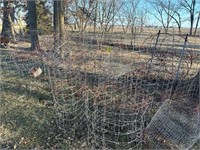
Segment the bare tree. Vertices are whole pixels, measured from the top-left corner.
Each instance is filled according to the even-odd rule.
[[[122,7],[122,8],[118,14],[118,18],[120,22],[120,24],[122,27],[124,33],[127,33],[128,31],[128,29],[130,25],[131,20],[129,14],[125,12],[127,12],[125,7]]]
[[[94,5],[96,2],[97,1],[89,0],[75,0],[71,2],[69,7],[67,8],[69,8],[69,12],[72,17],[72,21],[73,19],[75,23],[78,28],[79,31],[82,32],[85,30],[89,22],[93,20],[92,18],[94,17],[92,16],[94,9]]]
[[[99,27],[102,32],[107,32],[114,26],[115,20],[114,20],[118,12],[122,6],[123,4],[124,3],[119,0],[99,0],[98,7],[97,6],[98,11],[97,20]]]
[[[138,15],[138,10],[139,2],[141,1],[137,0],[131,0],[133,1],[129,1],[129,2],[131,6],[131,7],[128,13],[129,18],[130,22],[130,26],[131,36],[132,34],[131,39],[131,46],[135,46],[136,30],[136,25],[138,18],[139,20]],[[128,8],[127,9],[128,11]]]
[[[94,6],[93,17],[93,21],[94,33],[96,33],[97,21],[97,19],[98,15],[97,17],[98,11],[97,13],[98,9],[98,0],[96,0]]]
[[[39,50],[39,41],[38,37],[37,22],[36,4],[36,1],[34,0],[29,0],[27,1],[28,15],[28,19],[29,27],[31,42],[31,49],[34,50]]]
[[[160,1],[160,4],[163,9],[167,15],[173,19],[177,25],[178,26],[179,34],[181,34],[181,25],[182,23],[180,11],[181,10],[181,6],[178,2],[177,4],[177,1],[172,1],[168,0],[168,2],[164,1]]]
[[[195,32],[194,30],[194,35],[196,35],[198,26],[200,19],[200,11],[199,11],[196,23]]]
[[[194,22],[195,20],[195,13],[196,7],[195,9],[196,5],[196,0],[180,0],[180,2],[179,2],[182,7],[189,13],[190,17],[190,30],[189,34],[192,35]]]
[[[129,30],[131,33],[131,46],[134,46],[135,44],[135,40],[134,40],[138,31],[137,29],[139,26],[142,27],[144,23],[145,16],[146,14],[144,10],[143,12],[143,8],[139,7],[140,1],[141,0],[130,0],[126,1],[120,10],[119,15],[119,20],[122,26],[124,33],[128,32]],[[143,29],[141,28],[139,31],[140,31]]]
[[[146,23],[147,17],[147,11],[148,13],[147,9],[142,9],[139,13],[138,17],[139,21],[140,28],[140,32],[143,32],[143,28]]]
[[[162,25],[165,31],[166,34],[168,31],[168,29],[172,19],[172,15],[173,17],[175,13],[174,12],[173,10],[172,12],[173,8],[172,10],[173,5],[171,0],[166,0],[164,4],[164,1],[160,0],[149,0],[149,2],[153,8],[156,12],[156,15],[155,13],[151,13],[150,11],[150,13],[154,15],[154,16]]]

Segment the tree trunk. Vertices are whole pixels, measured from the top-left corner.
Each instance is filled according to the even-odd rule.
[[[4,6],[3,13],[3,23],[1,35],[2,37],[11,38],[9,39],[14,38],[14,34],[13,25],[11,17],[11,12],[12,14],[13,8],[12,3],[6,0],[3,1]]]
[[[31,50],[39,50],[39,41],[38,36],[37,25],[37,21],[36,6],[36,1],[34,0],[29,0],[27,1],[28,15],[29,30],[30,34],[31,46]]]
[[[98,5],[98,1],[96,1],[95,8],[93,22],[94,20],[94,35],[96,33],[97,19],[98,15],[97,17]]]
[[[54,0],[54,14],[53,18],[54,32],[54,52],[57,53],[59,48],[59,24],[58,17],[59,19],[58,8],[58,1],[56,0]]]
[[[64,58],[64,46],[65,38],[64,29],[65,25],[64,20],[64,1],[62,0],[63,1],[59,1],[59,6],[60,10],[59,15],[59,22],[60,36],[59,35],[60,41],[60,54],[61,58]]]
[[[196,35],[199,22],[200,18],[200,12],[199,12],[197,20],[195,29],[194,34],[195,35]]]
[[[61,1],[54,0],[54,22],[53,20],[54,24],[54,49],[56,50],[53,50],[61,56],[61,58],[64,58],[64,48],[63,46],[65,38],[64,33],[64,2],[63,0]]]
[[[194,34],[193,33],[192,31],[193,31],[194,20],[195,14],[195,10],[196,0],[192,0],[192,3],[190,9],[191,7],[190,12],[190,20],[191,24],[190,29],[190,35]]]
[[[192,13],[190,17],[190,33],[188,34],[192,35],[193,28],[194,18],[194,14]]]

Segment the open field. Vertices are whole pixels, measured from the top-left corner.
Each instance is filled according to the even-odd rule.
[[[88,149],[93,148],[111,148],[120,149],[124,148],[147,149],[146,141],[143,138],[144,130],[149,122],[163,102],[168,98],[172,98],[173,102],[181,102],[170,96],[175,90],[174,84],[176,80],[180,81],[180,86],[178,86],[178,96],[182,96],[191,97],[186,94],[189,86],[184,83],[188,83],[192,77],[196,74],[200,67],[200,39],[196,37],[188,37],[188,42],[184,46],[184,41],[185,35],[180,36],[172,34],[161,34],[158,38],[157,33],[159,31],[140,33],[135,35],[127,34],[125,35],[117,32],[104,35],[90,33],[90,32],[82,34],[69,32],[66,33],[66,42],[61,44],[65,49],[65,58],[61,59],[57,54],[53,53],[53,35],[40,36],[40,43],[42,52],[30,52],[28,49],[31,44],[22,39],[17,43],[11,43],[9,49],[0,49],[1,55],[1,111],[0,136],[1,148],[10,149],[61,149],[84,148]],[[40,67],[43,71],[42,75],[37,78],[33,78],[28,71],[33,67]],[[169,141],[163,143],[169,148],[175,146]],[[199,145],[195,144],[192,149],[199,149]]]

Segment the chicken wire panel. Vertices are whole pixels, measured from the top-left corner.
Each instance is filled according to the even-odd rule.
[[[172,99],[166,100],[160,109],[156,113],[149,124],[146,129],[149,143],[150,147],[156,149],[160,148],[165,149],[190,149],[200,138],[200,100],[199,98],[200,94],[199,90],[200,76],[199,70],[195,77],[192,78],[186,82],[182,82],[177,88],[173,95],[172,94]]]
[[[149,146],[154,149],[188,149],[192,147],[198,140],[200,137],[200,117],[199,110],[197,110],[198,105],[192,105],[191,107],[191,103],[190,101],[186,102],[184,102],[184,98],[183,100],[175,102],[170,101],[172,100],[167,100],[152,119],[146,130],[148,133]]]

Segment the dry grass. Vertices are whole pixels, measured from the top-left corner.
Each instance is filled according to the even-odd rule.
[[[1,50],[1,109],[0,114],[1,118],[0,129],[0,140],[2,148],[12,149],[16,148],[21,149],[30,149],[35,148],[42,149],[46,148],[50,149],[61,148],[66,148],[69,144],[67,140],[63,140],[63,135],[61,135],[55,123],[55,114],[53,106],[53,102],[47,76],[42,76],[38,79],[33,78],[28,75],[28,69],[20,70],[12,62],[11,57],[23,58],[25,60],[32,60],[33,63],[41,60],[45,63],[54,67],[58,68],[83,71],[89,73],[95,73],[106,76],[110,76],[113,78],[117,78],[134,70],[139,70],[139,72],[136,76],[140,77],[146,73],[144,70],[149,67],[149,61],[152,57],[148,51],[142,49],[138,51],[130,50],[126,50],[121,47],[117,46],[102,45],[100,51],[95,44],[91,46],[91,45],[71,40],[69,37],[64,45],[66,48],[66,59],[61,61],[58,57],[54,57],[51,52],[53,39],[52,36],[40,36],[40,43],[43,50],[49,50],[51,51],[40,54],[27,51],[30,47],[30,43],[24,42],[18,42],[18,44],[11,43],[9,50]],[[178,56],[173,56],[173,54],[165,53],[163,60],[160,60],[161,55],[157,55],[152,62],[153,77],[157,78],[157,74],[166,77],[164,78],[174,77],[169,70],[172,65],[176,68],[180,59]],[[182,49],[183,38],[178,36],[176,38],[176,44],[172,43],[171,38],[165,38],[165,35],[161,35],[161,39],[165,39],[164,41],[160,40],[160,46],[165,49],[169,49],[175,45],[178,50],[178,48]],[[129,35],[124,35],[117,33],[112,34],[108,34],[106,38],[113,43],[120,43],[125,44],[130,43]],[[140,45],[143,43],[150,47],[154,47],[155,38],[146,39],[151,35],[142,35],[134,42]],[[194,37],[189,37],[190,45],[195,46],[196,44],[197,48],[187,48],[191,50],[199,51],[199,39]],[[199,67],[199,54],[197,57],[193,57],[193,63],[192,67],[194,72]],[[184,56],[184,66],[187,66],[191,60]],[[184,69],[186,73],[190,68],[185,67]],[[195,73],[191,71],[188,77]],[[91,37],[90,32],[86,36]],[[157,32],[152,31],[155,35]]]
[[[44,78],[42,82],[29,76],[25,77],[26,72],[20,72],[15,64],[13,64],[9,50],[3,51],[1,49],[1,109],[0,114],[1,118],[0,125],[0,141],[2,149],[28,149],[37,148],[41,149],[53,147],[55,143],[55,136],[57,136],[56,131],[54,113],[52,107],[52,100],[50,90],[49,90],[47,81]]]

